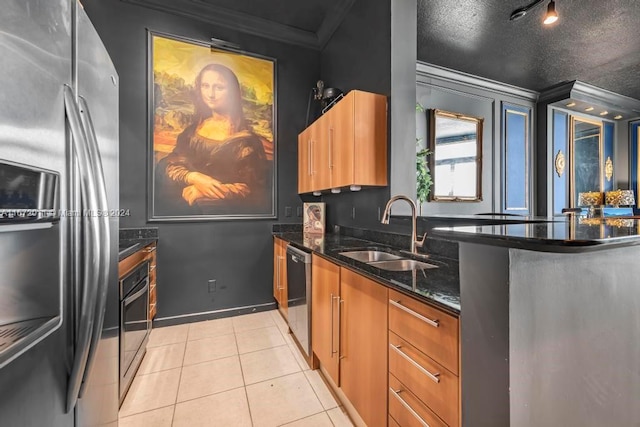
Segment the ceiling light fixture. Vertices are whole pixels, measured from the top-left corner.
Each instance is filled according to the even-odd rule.
[[[608,113],[609,112],[605,110],[605,111],[600,112],[599,115],[602,116],[606,116]]]
[[[543,24],[548,25],[552,24],[558,20],[558,15],[556,11],[555,5],[555,1],[551,0],[548,5],[547,12],[544,19]]]
[[[517,20],[523,17],[532,9],[544,1],[545,0],[534,0],[534,1],[526,6],[520,8],[513,11],[509,19],[510,20],[512,21]]]
[[[570,102],[565,105],[568,107],[572,107],[576,106],[576,103],[574,102]]]
[[[589,112],[594,110],[594,107],[589,107],[585,108],[585,111]]]
[[[615,121],[616,120],[619,120],[623,118],[623,116],[621,115],[618,115],[614,116]]]

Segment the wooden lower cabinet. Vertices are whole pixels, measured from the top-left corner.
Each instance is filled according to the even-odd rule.
[[[389,414],[401,426],[424,426],[423,422],[430,426],[438,426],[459,427],[460,421],[459,337],[459,319],[429,305],[390,289],[389,294],[389,400]]]
[[[433,427],[447,427],[447,425],[432,411],[407,387],[391,374],[389,374],[389,418],[393,419],[396,425],[403,427],[422,427],[426,426]]]
[[[156,284],[157,252],[156,253],[157,247],[156,243],[153,243],[146,246],[142,251],[146,254],[145,259],[149,260],[149,319],[152,320],[155,318],[157,311],[157,288]]]
[[[312,349],[316,360],[341,392],[341,399],[346,399],[367,426],[414,427],[460,427],[459,326],[458,318],[367,278],[348,268],[339,266],[313,253],[312,260]]]
[[[340,286],[341,300],[340,325],[340,386],[367,426],[379,426],[387,420],[387,333],[388,328],[387,313],[388,292],[387,288],[348,269],[341,268]]]
[[[287,281],[286,262],[287,256],[286,254],[287,242],[278,238],[274,238],[274,267],[273,290],[273,294],[279,309],[285,318],[287,318]]]
[[[312,254],[312,348],[313,352],[335,384],[340,386],[339,375],[339,326],[340,294],[340,267],[314,254]]]
[[[156,270],[157,264],[157,254],[156,250],[157,246],[155,242],[149,244],[123,259],[119,261],[118,267],[119,277],[120,279],[141,263],[145,261],[149,261],[149,321],[155,318],[157,311],[157,293],[156,278],[157,274]]]

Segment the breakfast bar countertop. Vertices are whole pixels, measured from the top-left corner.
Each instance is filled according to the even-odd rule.
[[[371,241],[339,234],[307,235],[300,232],[275,232],[274,236],[286,241],[304,250],[310,251],[341,266],[347,267],[371,279],[388,287],[402,292],[439,307],[456,316],[460,316],[460,295],[458,261],[435,254],[429,254],[427,258],[415,258],[408,252],[395,247]],[[359,250],[370,250],[372,249],[392,253],[408,259],[412,258],[438,267],[423,270],[401,271],[392,271],[381,269],[369,264],[341,255],[340,252]]]
[[[492,245],[543,252],[587,252],[640,244],[640,220],[634,218],[602,217],[594,218],[577,217],[565,219],[551,219],[545,222],[516,223],[485,225],[437,227],[431,230],[431,235],[437,237],[456,241]]]

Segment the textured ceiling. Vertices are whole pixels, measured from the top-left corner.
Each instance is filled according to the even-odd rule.
[[[335,0],[330,1],[326,0],[280,0],[276,1],[262,0],[197,0],[203,3],[206,3],[212,6],[219,7],[258,17],[281,24],[307,31],[317,33],[322,23]]]
[[[512,11],[527,4],[530,0],[418,0],[418,60],[538,91],[563,81],[578,80],[640,100],[640,37],[637,32],[640,27],[640,2],[636,0],[556,0],[556,9],[560,18],[554,25],[546,26],[542,24],[548,1],[544,2],[518,21],[508,21]]]
[[[182,16],[266,38],[320,50],[324,47],[351,8],[355,0],[194,0],[120,0],[125,2]]]

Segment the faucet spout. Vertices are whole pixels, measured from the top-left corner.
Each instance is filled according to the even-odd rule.
[[[410,249],[411,253],[417,254],[417,247],[422,247],[425,241],[426,237],[426,232],[421,240],[417,240],[416,222],[416,207],[415,203],[412,199],[407,196],[403,195],[397,195],[392,197],[387,203],[382,217],[381,224],[389,224],[391,205],[398,200],[403,200],[410,204],[411,209],[412,219],[412,229]]]

